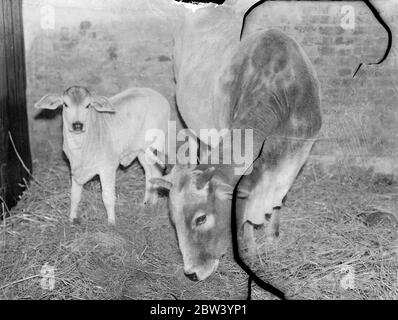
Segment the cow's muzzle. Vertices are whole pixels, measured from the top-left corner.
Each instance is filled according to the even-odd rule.
[[[215,260],[210,260],[205,263],[204,264],[188,268],[184,268],[184,273],[187,278],[192,281],[200,281],[204,280],[210,276],[217,268],[219,263],[219,259],[213,259]]]
[[[185,273],[184,271],[184,274],[189,280],[194,281],[195,281],[195,282],[199,280],[196,273]]]

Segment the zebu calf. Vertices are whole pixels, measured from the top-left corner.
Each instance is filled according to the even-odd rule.
[[[98,174],[101,180],[103,201],[106,208],[109,224],[115,224],[115,181],[116,171],[119,165],[127,166],[138,157],[139,161],[145,170],[146,184],[144,203],[154,203],[156,199],[156,192],[149,181],[151,178],[162,177],[159,168],[147,161],[145,155],[145,151],[148,143],[145,139],[146,131],[153,129],[162,130],[166,137],[170,110],[169,102],[160,94],[152,89],[144,88],[132,88],[110,98],[92,96],[86,88],[75,86],[66,90],[63,95],[45,95],[34,107],[41,109],[54,109],[63,106],[63,150],[70,161],[72,178],[70,218],[71,222],[78,222],[77,213],[82,191],[83,185]],[[151,147],[165,153],[164,140],[151,142]]]

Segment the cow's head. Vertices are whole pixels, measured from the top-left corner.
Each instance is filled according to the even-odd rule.
[[[199,166],[194,168],[176,166],[168,176],[150,180],[154,184],[170,190],[169,199],[169,207],[172,221],[175,226],[180,249],[183,257],[185,275],[193,281],[203,280],[209,276],[216,270],[220,258],[226,251],[230,243],[231,203],[233,187],[225,183],[214,167],[208,166]],[[246,193],[240,196],[245,197]]]
[[[87,120],[90,110],[93,109],[99,112],[103,112],[114,113],[115,111],[110,101],[105,97],[93,97],[85,87],[73,86],[66,90],[63,95],[50,94],[43,97],[40,101],[35,104],[35,107],[41,109],[47,109],[54,110],[62,106],[63,108],[63,116],[64,124],[69,132],[76,134],[81,134],[85,132],[87,127]]]

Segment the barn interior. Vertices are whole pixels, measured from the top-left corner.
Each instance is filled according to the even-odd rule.
[[[70,201],[70,173],[68,163],[62,152],[62,121],[60,111],[39,111],[32,106],[46,93],[60,93],[71,85],[83,85],[99,95],[110,96],[133,86],[154,88],[165,96],[172,107],[172,118],[182,127],[176,110],[173,68],[173,36],[169,19],[179,19],[174,13],[172,0],[97,0],[93,1],[63,0],[22,0],[21,4],[26,70],[26,101],[17,103],[25,108],[29,135],[14,137],[5,132],[0,139],[8,139],[13,163],[18,163],[21,176],[17,189],[18,201],[9,205],[1,200],[0,253],[0,299],[245,299],[247,295],[247,274],[238,267],[230,251],[224,256],[216,273],[203,282],[193,283],[184,277],[181,256],[173,227],[169,219],[166,196],[154,207],[146,207],[141,204],[144,194],[144,172],[137,162],[117,173],[116,227],[108,227],[99,182],[97,178],[85,185],[80,211],[83,218],[82,225],[71,225],[68,220]],[[262,229],[256,230],[258,251],[254,258],[243,255],[258,276],[283,291],[292,299],[398,299],[398,111],[397,102],[398,42],[394,41],[388,58],[382,64],[370,64],[381,60],[387,48],[388,34],[363,2],[303,1],[268,1],[255,9],[247,22],[247,32],[262,28],[278,28],[290,35],[304,48],[315,68],[321,84],[323,127],[306,165],[290,191],[282,211],[280,236],[277,242],[268,244]],[[398,4],[395,0],[372,1],[393,33],[398,35]],[[251,298],[260,300],[276,298],[254,284]],[[47,271],[53,274],[54,286],[43,286],[42,280]],[[251,0],[236,0],[243,7]],[[26,144],[11,144],[11,138]],[[30,145],[31,157],[27,154],[26,145]],[[12,1],[2,0],[3,8]],[[360,62],[363,66],[353,78]],[[17,124],[20,116],[13,114]]]

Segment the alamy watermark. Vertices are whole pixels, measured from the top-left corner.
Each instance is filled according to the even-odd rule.
[[[164,164],[169,164],[194,165],[198,163],[205,164],[220,165],[233,165],[235,174],[238,175],[247,175],[251,173],[253,158],[253,129],[223,129],[219,130],[215,129],[201,129],[198,133],[191,129],[183,129],[177,132],[177,126],[175,121],[169,121],[167,134],[159,129],[152,129],[147,131],[145,136],[146,146],[146,160],[150,163],[160,162]],[[199,153],[199,141],[203,142],[209,148],[202,148]],[[160,152],[155,156],[153,150],[165,150],[165,153]]]
[[[345,5],[341,7],[341,14],[342,16],[340,20],[340,26],[345,30],[354,30],[356,26],[356,19],[355,8],[351,5]]]

